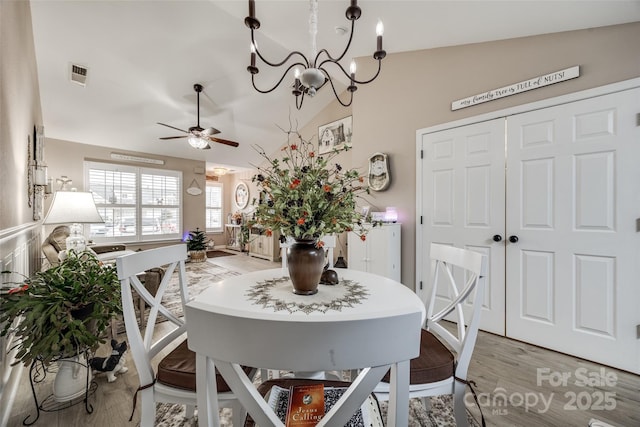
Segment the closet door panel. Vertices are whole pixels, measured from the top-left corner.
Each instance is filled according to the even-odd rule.
[[[639,258],[640,236],[636,220],[640,213],[640,127],[636,125],[640,95],[640,88],[511,116],[507,120],[507,144],[506,227],[508,236],[517,236],[517,242],[507,241],[506,266],[507,336],[631,371],[640,373],[640,347],[636,335],[636,325],[640,324]]]
[[[486,255],[486,265],[482,280],[486,283],[485,299],[481,319],[481,329],[504,335],[505,286],[504,281],[504,242],[494,242],[493,235],[504,237],[504,118],[490,121],[424,135],[422,141],[423,157],[422,206],[423,220],[422,259],[417,260],[418,268],[422,268],[421,277],[427,278],[423,291],[428,293],[432,286],[430,269],[429,246],[431,242],[453,245],[477,251]],[[449,294],[439,292],[437,305],[442,308],[449,300]]]

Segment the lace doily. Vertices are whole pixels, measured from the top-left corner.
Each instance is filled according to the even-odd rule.
[[[282,277],[261,281],[250,287],[245,295],[256,305],[261,305],[264,309],[271,308],[275,311],[285,310],[290,313],[301,312],[308,314],[312,312],[320,312],[325,313],[330,310],[341,311],[346,307],[352,307],[360,303],[367,298],[368,292],[365,287],[351,280],[343,279],[336,285],[319,285],[317,294],[307,296],[294,294],[292,290],[293,286],[289,277]]]

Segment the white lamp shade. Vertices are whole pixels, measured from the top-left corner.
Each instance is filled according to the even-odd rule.
[[[103,219],[100,215],[95,204],[92,193],[88,192],[66,191],[57,191],[55,194],[49,210],[43,222],[45,224],[87,223],[104,223]]]

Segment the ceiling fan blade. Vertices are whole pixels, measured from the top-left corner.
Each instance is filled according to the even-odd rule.
[[[212,141],[235,147],[239,147],[239,143],[237,142],[219,138],[213,137],[209,137],[208,139]]]
[[[189,132],[182,129],[169,125],[163,123],[157,122],[157,124],[165,126],[182,132],[187,133]]]
[[[215,128],[211,127],[210,127],[201,131],[201,134],[206,136],[210,136],[212,135],[221,133],[221,131]]]
[[[161,137],[158,139],[165,140],[169,140],[174,139],[185,138],[189,135],[186,135],[182,136],[177,136],[165,137]]]

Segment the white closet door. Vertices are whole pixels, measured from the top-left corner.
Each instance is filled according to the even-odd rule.
[[[505,119],[494,120],[423,135],[422,143],[423,157],[422,194],[423,232],[423,246],[422,259],[417,261],[422,271],[421,277],[427,278],[424,291],[431,292],[429,249],[430,242],[447,244],[478,251],[486,255],[487,263],[483,279],[487,284],[480,327],[484,330],[503,335],[505,318],[504,249],[503,241],[495,242],[492,237],[504,238],[504,215],[505,191],[504,187]],[[439,294],[437,304],[443,306],[451,299],[448,294]]]
[[[638,232],[640,212],[640,128],[636,122],[640,107],[640,88],[508,117],[507,190],[507,236],[517,236],[518,242],[507,241],[506,271],[507,297],[507,336],[638,373],[640,369],[640,345],[636,335],[636,325],[640,324],[640,236]]]

